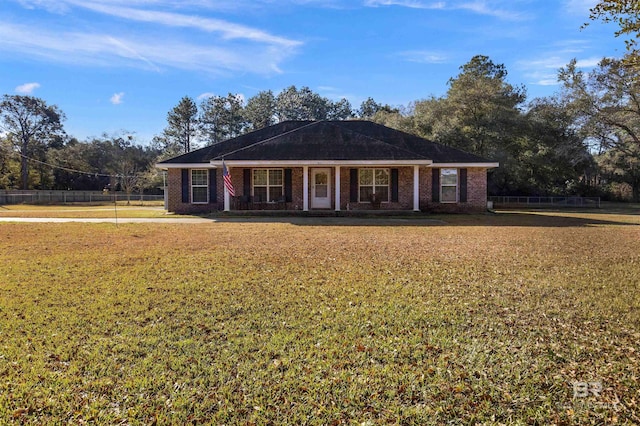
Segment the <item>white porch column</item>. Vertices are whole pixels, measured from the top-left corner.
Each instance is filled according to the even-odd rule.
[[[419,166],[415,165],[417,166],[414,166],[414,183],[413,187],[414,191],[413,196],[413,210],[417,212],[418,211],[420,211],[419,204],[419,193],[420,195],[419,186]]]
[[[309,167],[307,166],[303,166],[303,211],[308,211],[309,209]]]
[[[229,212],[230,210],[230,195],[228,190],[226,187],[226,185],[223,185],[224,189],[224,210],[225,212]]]
[[[340,193],[340,166],[336,166],[335,169],[335,211],[339,211],[341,210],[340,205],[341,194]]]

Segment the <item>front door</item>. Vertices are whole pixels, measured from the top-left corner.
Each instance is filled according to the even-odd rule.
[[[311,208],[318,209],[331,208],[331,187],[330,183],[331,169],[327,168],[320,169],[313,169],[311,177]]]

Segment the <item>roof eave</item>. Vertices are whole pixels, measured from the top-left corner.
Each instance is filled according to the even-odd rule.
[[[211,168],[211,164],[209,162],[201,163],[164,163],[160,162],[155,164],[155,167],[165,170],[175,168],[179,169],[188,168]]]
[[[254,167],[277,166],[287,166],[291,167],[300,166],[389,166],[416,166],[447,167],[458,168],[462,167],[479,168],[495,168],[499,167],[499,162],[457,162],[437,163],[430,160],[425,160],[422,159],[418,160],[226,160],[225,163],[230,167]],[[222,160],[211,160],[210,162],[200,163],[156,163],[155,167],[165,170],[170,169],[197,168],[216,168],[222,166]]]
[[[432,167],[436,167],[440,168],[444,167],[459,168],[463,167],[478,168],[495,168],[499,167],[499,162],[455,162],[439,163],[433,162]]]
[[[420,159],[414,160],[225,160],[225,164],[229,167],[254,167],[277,166],[289,167],[302,166],[363,166],[430,166],[433,160]],[[211,160],[210,164],[214,167],[222,167],[222,160]]]

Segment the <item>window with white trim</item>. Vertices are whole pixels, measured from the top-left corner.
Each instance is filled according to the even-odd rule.
[[[274,202],[279,200],[283,197],[284,191],[284,174],[283,169],[253,169],[253,193],[254,201],[259,202]]]
[[[440,203],[456,203],[458,200],[458,169],[446,169],[444,168],[440,170]]]
[[[366,169],[359,169],[359,202],[370,202],[372,194],[376,194],[382,202],[388,202],[389,200],[390,171],[386,168],[368,168]]]
[[[192,169],[191,172],[191,196],[192,203],[197,204],[203,203],[204,204],[208,203],[209,192],[208,183],[209,182],[208,175],[209,171],[205,169]]]

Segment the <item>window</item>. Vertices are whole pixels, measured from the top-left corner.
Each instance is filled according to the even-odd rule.
[[[284,193],[284,188],[283,169],[253,169],[253,191],[254,201],[259,202],[273,202],[282,198]]]
[[[389,169],[359,169],[359,202],[370,202],[372,193],[376,193],[382,202],[389,202],[389,188],[390,178]]]
[[[440,202],[445,203],[454,203],[458,201],[457,197],[458,195],[458,169],[441,169],[440,183],[441,185],[440,192],[441,190],[440,198]]]
[[[197,169],[195,170],[191,170],[191,179],[192,203],[208,203],[208,197],[209,193],[208,186],[208,170],[201,170]]]

